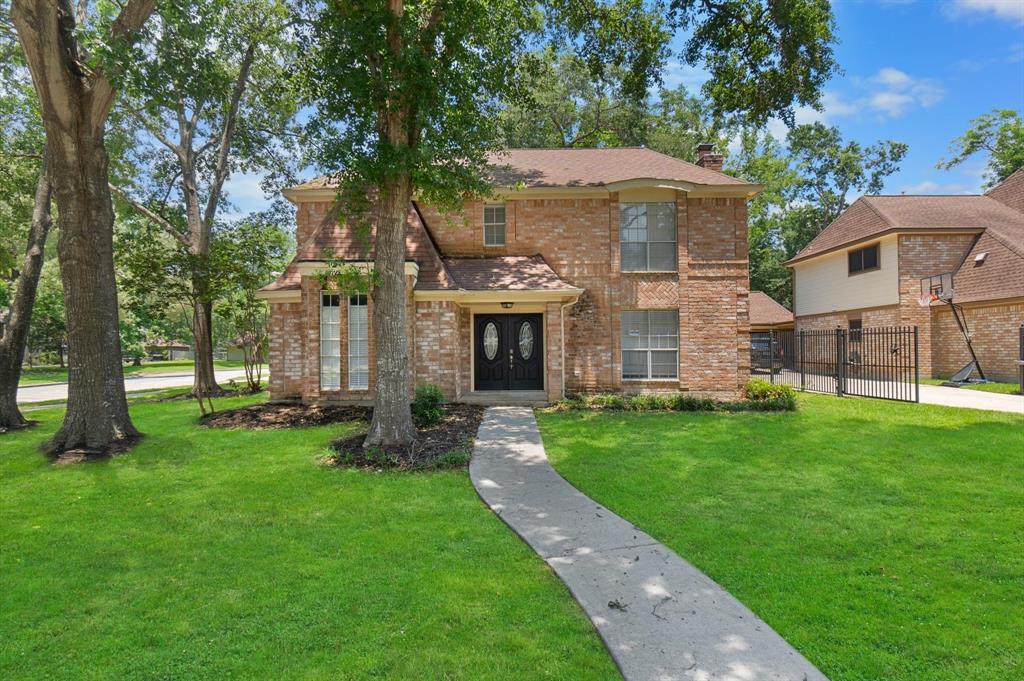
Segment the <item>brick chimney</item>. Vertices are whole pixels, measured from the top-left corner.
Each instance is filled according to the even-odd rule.
[[[724,159],[724,155],[714,153],[714,145],[710,143],[702,143],[697,146],[698,158],[697,165],[711,170],[720,171],[722,170]]]

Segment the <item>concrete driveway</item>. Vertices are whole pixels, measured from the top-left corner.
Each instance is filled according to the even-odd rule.
[[[127,392],[154,390],[177,387],[188,386],[193,383],[193,372],[181,373],[154,374],[145,376],[129,377],[124,380],[125,388]],[[56,383],[43,385],[22,387],[18,388],[17,403],[22,404],[55,400],[65,400],[67,396],[67,383]],[[228,369],[214,372],[218,383],[225,384],[232,379],[240,382],[244,380],[245,373],[243,369]]]
[[[927,385],[921,384],[920,389],[920,403],[986,410],[1009,412],[1024,415],[1024,396],[993,393],[978,390]]]

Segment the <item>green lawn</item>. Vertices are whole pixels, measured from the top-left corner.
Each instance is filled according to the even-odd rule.
[[[197,428],[194,402],[135,403],[131,413],[146,437],[130,454],[104,462],[53,467],[35,448],[59,424],[60,410],[31,412],[42,426],[0,438],[0,679],[356,679],[379,678],[478,679],[616,679],[617,671],[587,619],[546,565],[480,502],[464,470],[423,474],[380,473],[322,467],[317,462],[329,441],[359,426],[346,425],[291,431],[218,431]],[[218,408],[251,402],[254,398],[218,399]]]
[[[901,680],[998,681],[1024,676],[1024,419],[1018,415],[801,394],[799,412],[766,414],[592,413],[545,413],[538,415],[545,444],[555,468],[586,493],[660,539],[711,576],[772,625],[834,681]]]
[[[164,373],[188,373],[192,371],[194,364],[192,360],[146,361],[141,366],[125,365],[123,369],[126,376],[146,375]],[[56,366],[38,366],[31,368],[27,367],[23,368],[19,385],[24,386],[48,383],[67,382],[67,370]],[[214,366],[219,369],[243,368],[243,362],[239,360],[214,360]]]
[[[1005,394],[1020,394],[1020,384],[1014,383],[990,382],[992,383],[977,384],[961,386],[961,389],[966,389]],[[921,384],[936,385],[942,385],[946,379],[937,379],[924,378],[920,379]]]

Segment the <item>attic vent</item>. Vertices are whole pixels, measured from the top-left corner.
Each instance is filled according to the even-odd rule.
[[[988,254],[987,252],[981,252],[977,253],[974,259],[975,265],[976,266],[983,264]]]

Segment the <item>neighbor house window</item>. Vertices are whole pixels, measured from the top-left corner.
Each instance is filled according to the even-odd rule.
[[[504,246],[506,242],[506,207],[502,204],[493,204],[484,206],[484,246]]]
[[[862,319],[850,319],[848,323],[849,335],[849,340],[853,342],[859,342],[861,339],[861,334],[863,326],[862,323]]]
[[[341,380],[340,351],[340,298],[338,294],[323,293],[321,297],[320,324],[320,383],[321,389],[339,389]]]
[[[669,202],[658,203],[620,203],[620,231],[621,271],[676,271],[678,267],[677,261],[676,212],[675,203]]]
[[[665,379],[674,379],[678,377],[678,351],[679,319],[677,310],[644,310],[642,311],[623,311],[621,316],[622,378],[626,380]]]
[[[874,245],[848,252],[848,258],[849,274],[853,274],[865,271],[876,269],[879,267],[879,244]]]
[[[369,389],[368,317],[367,296],[363,294],[349,296],[348,303],[348,384],[350,389]]]

